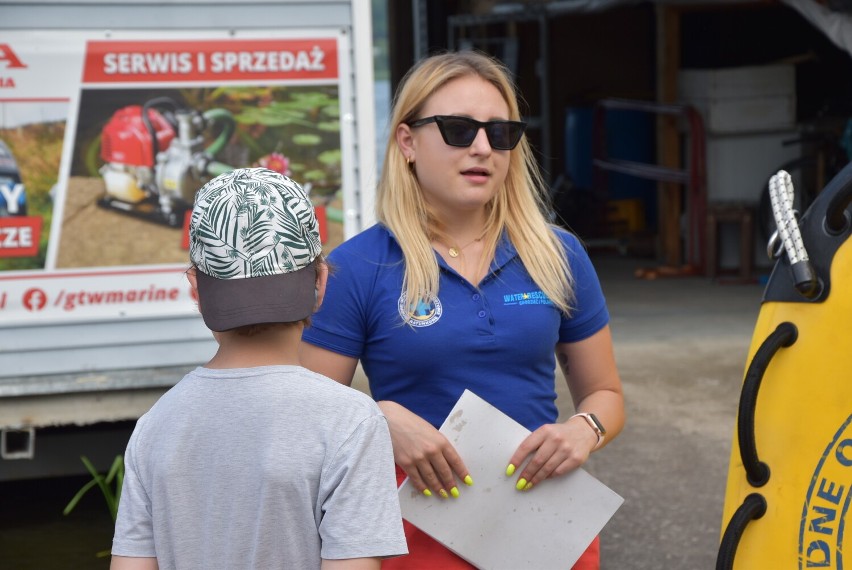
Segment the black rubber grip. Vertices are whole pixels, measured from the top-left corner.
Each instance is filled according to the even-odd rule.
[[[748,482],[756,488],[766,484],[769,478],[769,467],[759,460],[756,446],[755,433],[755,409],[759,390],[763,376],[774,355],[780,348],[792,345],[796,340],[798,334],[796,326],[789,322],[783,322],[766,338],[756,352],[750,363],[744,379],[739,405],[737,427],[737,432],[740,452],[743,465],[746,472]]]
[[[753,520],[761,518],[765,514],[767,507],[766,499],[756,492],[746,496],[743,502],[733,515],[726,528],[721,541],[716,563],[716,570],[731,570],[739,543],[746,526]]]

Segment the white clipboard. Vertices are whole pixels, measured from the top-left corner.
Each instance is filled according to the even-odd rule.
[[[531,432],[471,392],[466,389],[440,429],[460,454],[469,470],[474,483],[470,488],[459,481],[460,498],[440,499],[434,489],[432,498],[422,495],[406,479],[399,489],[401,511],[404,518],[470,563],[483,570],[518,568],[569,570],[625,500],[581,468],[561,477],[550,478],[529,491],[516,491],[515,484],[520,466],[513,477],[506,477],[505,472],[509,459],[517,447]]]

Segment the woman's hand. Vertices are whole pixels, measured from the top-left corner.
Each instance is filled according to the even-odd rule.
[[[564,475],[585,463],[598,441],[597,435],[583,418],[572,418],[564,423],[543,425],[527,437],[520,445],[510,459],[507,475],[512,475],[528,456],[532,455],[531,459],[519,474],[516,484],[517,490],[528,490],[549,477]]]
[[[613,440],[622,429],[625,421],[624,401],[620,378],[615,364],[610,328],[606,326],[595,334],[581,341],[570,343],[559,343],[556,347],[556,356],[568,384],[576,411],[593,411],[606,428],[606,437],[601,447]],[[516,475],[516,487],[520,490],[531,488],[550,477],[564,475],[585,463],[591,453],[598,445],[597,434],[582,417],[572,417],[563,423],[543,425],[528,436],[521,444],[510,459],[507,476]],[[529,456],[529,462],[519,474],[515,472]]]
[[[412,485],[419,491],[427,495],[438,493],[443,498],[460,496],[454,474],[468,485],[472,484],[468,471],[463,461],[447,438],[429,423],[397,403],[389,401],[379,401],[378,405],[387,418],[391,437],[395,462],[406,472]]]

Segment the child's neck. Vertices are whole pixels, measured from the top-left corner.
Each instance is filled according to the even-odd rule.
[[[299,326],[273,327],[253,336],[244,336],[231,332],[216,333],[216,339],[219,344],[219,348],[216,355],[204,366],[215,369],[244,368],[278,365],[300,365],[298,351],[303,327]]]

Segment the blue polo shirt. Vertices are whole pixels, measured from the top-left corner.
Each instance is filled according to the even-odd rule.
[[[575,283],[575,301],[572,316],[565,318],[528,275],[513,245],[505,238],[499,242],[489,274],[477,288],[459,275],[438,255],[440,274],[438,298],[418,305],[406,325],[401,316],[408,304],[402,297],[403,258],[401,249],[389,229],[376,224],[335,248],[328,257],[332,268],[322,309],[312,317],[312,325],[302,333],[305,341],[334,352],[359,359],[368,378],[373,399],[395,401],[439,428],[466,387],[532,431],[557,419],[555,383],[555,344],[579,341],[592,335],[608,324],[609,316],[597,275],[582,245],[572,233],[556,230],[567,251]]]

